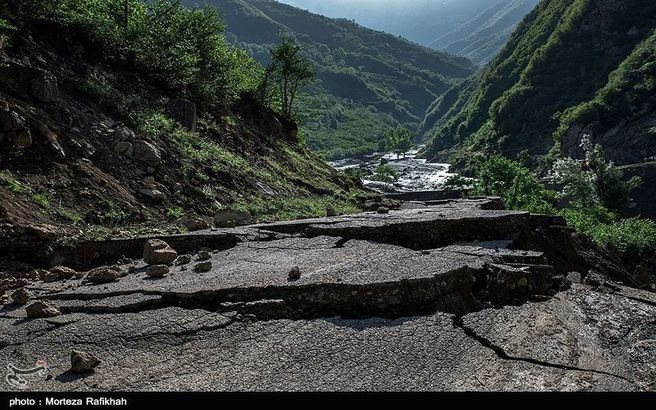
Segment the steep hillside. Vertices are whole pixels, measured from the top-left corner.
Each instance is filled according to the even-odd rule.
[[[259,69],[251,58],[226,45],[214,29],[215,18],[207,13],[193,12],[163,2],[147,8],[134,0],[128,30],[124,30],[121,16],[109,13],[122,5],[122,0],[104,2],[69,0],[24,2],[10,1],[0,7],[4,29],[0,31],[0,247],[19,241],[50,240],[78,235],[86,237],[127,236],[159,229],[194,229],[209,223],[228,224],[245,219],[262,220],[325,215],[327,206],[339,212],[356,211],[360,200],[371,196],[357,182],[342,176],[300,145],[293,125],[247,96]]]
[[[428,43],[429,47],[446,51],[452,54],[466,57],[477,64],[487,64],[504,46],[517,25],[537,4],[540,0],[503,0],[493,5],[471,19],[459,25],[451,31]]]
[[[513,157],[524,151],[534,155],[546,155],[564,134],[565,153],[570,153],[581,133],[570,128],[585,129],[593,122],[594,133],[606,145],[614,145],[617,149],[609,151],[613,159],[629,162],[653,155],[653,138],[641,138],[637,144],[630,143],[631,135],[652,129],[654,83],[653,76],[653,29],[656,25],[656,3],[649,0],[543,0],[518,27],[504,49],[481,74],[446,95],[459,95],[459,99],[443,100],[433,104],[423,123],[424,133],[433,139],[426,152],[430,158],[460,162],[479,152],[496,152]]]
[[[305,119],[303,131],[310,148],[328,157],[346,156],[375,150],[385,130],[401,124],[413,127],[420,122],[427,107],[448,88],[473,73],[474,67],[468,60],[451,56],[422,47],[397,37],[367,29],[347,20],[336,20],[317,15],[270,0],[213,0],[209,3],[220,10],[227,25],[228,39],[263,63],[269,61],[269,48],[276,44],[281,32],[291,33],[301,42],[308,58],[313,62],[318,74],[318,82],[309,89],[301,104],[309,109],[309,117]],[[201,4],[200,0],[186,0],[186,4]]]
[[[353,19],[364,26],[402,36],[420,44],[439,50],[466,57],[478,64],[485,64],[503,47],[515,27],[528,12],[537,4],[539,0],[406,0],[402,1],[386,0],[360,0],[356,2],[349,0],[281,0],[281,2],[331,17]]]

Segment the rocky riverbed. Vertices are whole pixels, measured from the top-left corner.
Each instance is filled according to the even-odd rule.
[[[45,359],[50,377],[37,373],[25,377],[28,390],[292,390],[523,390],[632,391],[649,389],[656,367],[656,298],[644,278],[632,275],[613,257],[567,227],[561,219],[503,210],[495,198],[413,203],[411,208],[235,228],[201,231],[183,235],[121,241],[80,243],[52,250],[50,264],[68,265],[15,279],[12,286],[25,289],[0,309],[0,361],[21,368],[32,368],[37,359]]]
[[[389,183],[375,181],[365,177],[362,182],[368,188],[385,193],[400,193],[424,191],[437,191],[442,189],[446,180],[455,174],[449,172],[450,164],[429,163],[424,159],[416,158],[417,151],[411,151],[404,157],[399,158],[394,154],[377,153],[354,158],[349,158],[331,162],[332,166],[338,170],[342,171],[349,168],[360,168],[369,176],[373,175],[377,167],[381,165],[388,165],[397,171],[399,178],[397,182]]]

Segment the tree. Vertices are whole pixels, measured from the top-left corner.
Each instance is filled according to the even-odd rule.
[[[585,153],[585,169],[579,161],[569,158],[559,160],[554,164],[553,171],[556,182],[563,185],[562,196],[569,199],[575,207],[583,209],[601,205],[615,212],[621,212],[628,205],[631,192],[640,186],[642,180],[638,177],[634,177],[628,180],[624,179],[622,171],[611,162],[606,162],[602,146],[598,144],[593,144],[589,137],[583,137],[581,145]]]
[[[385,148],[397,154],[397,160],[402,154],[405,159],[406,152],[410,150],[413,146],[412,142],[414,135],[411,131],[404,127],[398,127],[395,129],[391,130],[386,133],[385,138]]]
[[[302,46],[296,42],[294,38],[289,35],[283,35],[281,38],[281,44],[270,51],[272,60],[265,72],[260,91],[263,102],[268,103],[274,98],[279,100],[281,105],[281,114],[288,119],[293,119],[293,105],[299,91],[304,87],[314,82],[316,74],[309,60],[302,55]]]

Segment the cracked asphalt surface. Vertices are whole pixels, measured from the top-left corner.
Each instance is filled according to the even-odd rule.
[[[110,391],[123,390],[172,391],[634,391],[647,390],[656,368],[656,297],[653,293],[623,285],[607,276],[594,286],[583,284],[565,282],[566,273],[541,249],[528,247],[504,230],[496,237],[469,231],[463,240],[443,245],[444,232],[419,248],[403,238],[422,235],[447,221],[466,230],[479,225],[481,217],[497,227],[515,224],[514,231],[533,231],[550,225],[543,217],[505,211],[486,210],[489,204],[482,200],[451,202],[418,210],[391,211],[389,217],[373,214],[244,228],[245,234],[228,246],[206,237],[233,235],[227,230],[193,235],[198,244],[215,244],[211,255],[212,269],[204,273],[193,272],[193,264],[170,267],[171,273],[162,279],[146,278],[143,260],[116,262],[124,275],[116,282],[91,286],[82,279],[28,284],[36,298],[52,300],[63,314],[52,318],[28,319],[22,306],[10,304],[0,307],[0,362],[29,367],[40,357],[47,360],[51,378],[30,377],[29,390]],[[88,374],[69,373],[72,349],[91,352],[103,362]],[[590,260],[590,270],[604,262],[604,252],[577,243],[580,260]],[[299,280],[290,280],[287,273],[296,266],[302,274]],[[194,249],[183,249],[195,257]]]

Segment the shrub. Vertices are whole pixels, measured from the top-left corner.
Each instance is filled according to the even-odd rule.
[[[611,162],[605,160],[603,148],[598,144],[593,144],[589,138],[583,138],[581,145],[585,153],[585,162],[587,169],[583,168],[579,162],[569,158],[556,161],[553,170],[556,181],[564,186],[561,196],[570,200],[575,207],[584,208],[603,206],[613,211],[620,212],[628,205],[630,198],[630,193],[640,185],[642,180],[638,177],[634,177],[628,180],[624,180],[622,171]]]
[[[399,176],[397,172],[394,168],[389,165],[379,165],[376,169],[371,179],[375,181],[379,181],[387,183],[391,183],[395,182],[399,180]]]
[[[477,195],[492,195],[500,197],[505,207],[512,209],[525,210],[538,213],[555,213],[555,192],[546,189],[532,172],[517,162],[503,157],[494,156],[474,166],[476,179],[474,183],[473,193]]]

